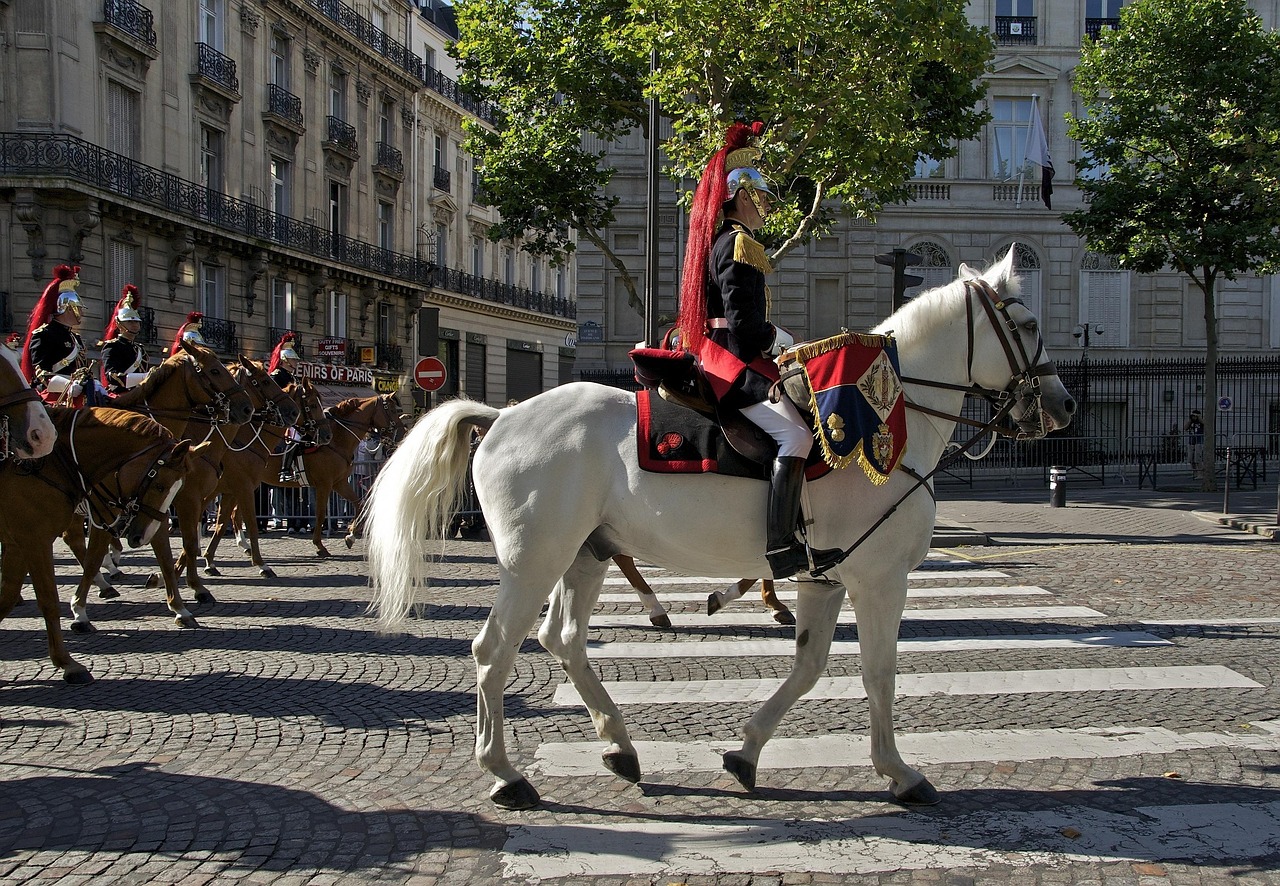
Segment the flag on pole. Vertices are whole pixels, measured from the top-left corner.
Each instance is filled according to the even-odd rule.
[[[1055,172],[1050,155],[1045,129],[1033,97],[1031,113],[1030,129],[1026,143],[1024,162],[1033,162],[1040,166],[1042,175],[1041,194],[1045,207],[1051,209],[1052,179]]]

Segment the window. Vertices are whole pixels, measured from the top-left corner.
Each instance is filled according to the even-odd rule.
[[[1095,18],[1118,19],[1120,14],[1120,9],[1123,5],[1123,0],[1086,0],[1086,18]]]
[[[269,163],[270,186],[269,193],[269,210],[281,216],[289,216],[291,209],[290,203],[291,191],[291,164],[287,161],[271,156]]]
[[[557,298],[563,299],[565,296],[565,286],[564,271],[561,269],[557,269],[555,277],[555,294]]]
[[[378,129],[378,141],[388,145],[392,145],[393,131],[392,123],[394,111],[394,104],[390,101],[382,101],[379,106]]]
[[[472,238],[472,264],[471,272],[474,277],[484,277],[484,241],[479,238]]]
[[[541,291],[542,281],[541,270],[542,272],[541,261],[536,257],[532,257],[530,265],[530,283],[529,288],[535,293]]]
[[[347,76],[345,71],[331,63],[329,81],[329,114],[341,120],[346,120],[346,106]]]
[[[200,293],[199,310],[211,318],[220,319],[226,319],[226,299],[225,268],[206,262],[201,262],[199,279]]]
[[[387,302],[379,302],[378,307],[376,338],[376,344],[391,344],[395,339],[395,305]]]
[[[340,183],[333,181],[329,181],[329,232],[336,238],[340,237],[345,235],[346,199],[346,187]]]
[[[1270,289],[1270,313],[1269,346],[1272,350],[1280,349],[1280,276],[1272,276],[1268,278]]]
[[[842,279],[835,277],[815,277],[812,281],[812,294],[810,328],[814,335],[826,335],[833,334],[846,325],[845,310],[845,293]]]
[[[944,177],[944,168],[942,162],[926,155],[919,155],[916,160],[913,177],[918,179],[939,178]]]
[[[1035,14],[1034,7],[1034,0],[996,0],[996,16],[1032,16]]]
[[[326,330],[329,336],[335,338],[346,338],[347,332],[348,298],[345,293],[332,289],[328,294],[328,301],[326,315]]]
[[[200,183],[205,187],[215,191],[221,191],[223,186],[223,177],[224,137],[222,132],[201,124],[200,131]]]
[[[221,52],[224,47],[224,0],[199,0],[198,17],[198,40]]]
[[[1032,166],[1025,161],[1027,140],[1030,134],[1032,103],[1031,98],[999,98],[992,101],[991,148],[991,178],[1008,181],[1015,178]]]
[[[139,250],[137,246],[117,240],[110,240],[109,244],[106,289],[106,299],[109,311],[114,304],[114,300],[120,298],[125,284],[134,283],[144,290],[143,281],[138,279],[138,260]]]
[[[380,201],[377,204],[377,229],[378,245],[383,249],[392,250],[394,246],[393,213],[393,203]]]
[[[271,283],[270,314],[269,325],[278,329],[293,329],[294,305],[294,291],[292,282],[279,278],[273,278]]]
[[[443,267],[448,265],[449,253],[448,245],[449,247],[448,227],[443,223],[437,223],[436,228],[435,263],[440,266]]]
[[[1043,290],[1042,267],[1039,255],[1023,243],[1017,243],[1013,266],[1020,281],[1020,297],[1027,308],[1043,321],[1044,313],[1042,294]]]
[[[434,48],[428,45],[424,45],[423,54],[424,63],[429,72],[436,70],[436,52]]]
[[[509,285],[514,284],[514,251],[509,247],[503,249],[503,283]]]
[[[290,54],[290,41],[281,34],[273,32],[270,42],[270,83],[288,91],[290,84],[290,68],[289,64]]]
[[[139,159],[140,147],[140,98],[137,92],[110,80],[107,85],[107,149],[130,159]]]
[[[433,165],[436,170],[444,169],[444,153],[447,147],[447,142],[439,135],[435,135],[433,142]]]
[[[1079,322],[1103,327],[1104,334],[1090,340],[1090,347],[1123,348],[1129,346],[1129,319],[1130,273],[1122,270],[1112,258],[1094,253],[1088,253],[1082,263],[1081,269]]]
[[[933,241],[924,241],[911,246],[908,250],[921,256],[921,265],[908,267],[906,272],[922,277],[922,283],[904,290],[904,299],[911,299],[924,292],[951,283],[955,278],[952,261],[945,247]]]

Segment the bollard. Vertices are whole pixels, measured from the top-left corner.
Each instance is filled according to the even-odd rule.
[[[1060,508],[1066,506],[1066,486],[1067,468],[1060,466],[1051,466],[1049,475],[1050,495],[1050,507]]]

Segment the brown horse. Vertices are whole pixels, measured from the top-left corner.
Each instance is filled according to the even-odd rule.
[[[263,577],[275,577],[275,573],[264,562],[259,549],[255,491],[265,479],[278,481],[281,456],[273,454],[285,438],[287,426],[283,424],[263,427],[263,433],[254,437],[240,451],[233,447],[224,458],[225,471],[217,488],[221,495],[217,519],[205,556],[206,573],[218,575],[213,557],[228,520],[226,516],[234,511],[246,517],[244,531],[236,524],[236,536],[243,540],[241,545]],[[285,389],[296,399],[301,416],[297,429],[301,436],[323,445],[332,439],[330,424],[325,416],[319,392],[309,380],[302,379]]]
[[[0,466],[0,499],[7,503],[0,511],[0,620],[7,616],[17,602],[24,579],[29,573],[47,632],[50,658],[70,684],[92,682],[89,670],[70,657],[62,640],[52,546],[83,501],[93,522],[107,527],[134,546],[149,542],[168,522],[167,510],[186,471],[189,441],[179,441],[152,418],[108,408],[94,408],[85,410],[50,409],[59,437],[50,456],[29,462],[7,462]]]
[[[283,484],[279,480],[281,456],[275,454],[256,480],[274,486],[297,488],[309,483],[315,489],[316,511],[312,540],[319,557],[331,556],[322,540],[331,494],[335,491],[358,511],[362,501],[350,484],[350,474],[358,446],[371,433],[388,434],[393,445],[407,431],[394,395],[387,394],[364,398],[353,398],[342,401],[325,412],[333,429],[332,441],[308,451],[303,455],[304,479]],[[224,511],[220,509],[219,522],[206,555],[207,561],[211,563],[224,523]],[[350,528],[344,542],[348,548],[352,547],[355,530]],[[226,517],[237,525],[242,515],[238,512]],[[358,522],[358,518],[351,521],[352,526]]]
[[[0,409],[0,463],[12,457],[28,459],[41,458],[52,451],[56,438],[56,431],[40,397],[28,384],[19,366],[16,353],[8,347],[0,347]]]

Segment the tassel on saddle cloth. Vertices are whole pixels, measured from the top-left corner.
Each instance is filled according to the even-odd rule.
[[[779,359],[784,380],[801,373],[809,391],[808,407],[823,458],[833,468],[842,468],[856,460],[872,483],[882,486],[900,463],[907,446],[906,408],[901,384],[896,344],[891,336],[845,332],[833,337],[800,345]]]

